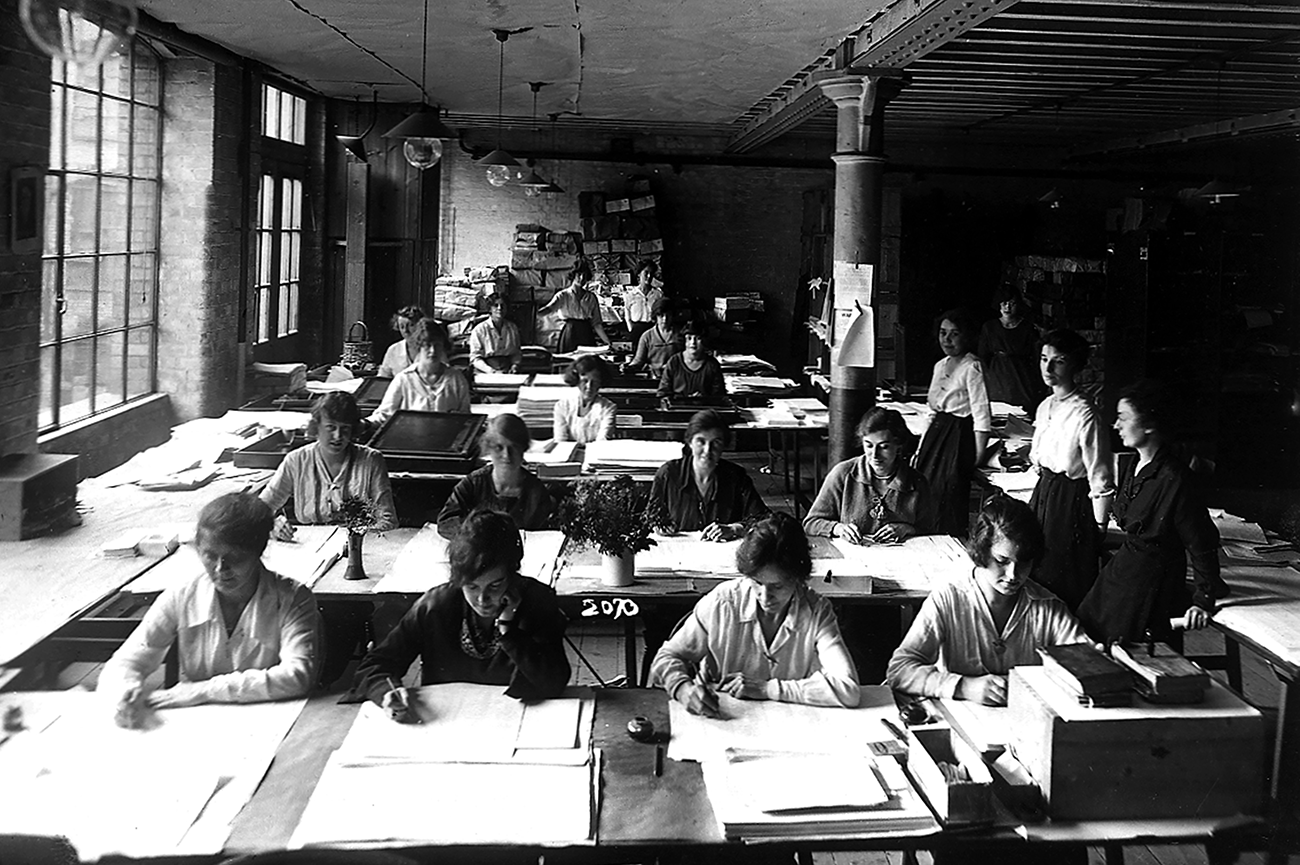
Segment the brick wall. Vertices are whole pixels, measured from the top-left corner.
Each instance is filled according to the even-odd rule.
[[[0,115],[5,118],[0,130],[0,211],[0,455],[35,451],[39,392],[39,362],[38,358],[41,275],[39,250],[18,256],[11,251],[10,174],[13,168],[32,166],[44,171],[48,165],[50,109],[49,90],[50,60],[32,47],[17,17],[18,0],[0,0]]]
[[[798,353],[791,349],[797,331],[793,321],[794,295],[799,277],[802,194],[805,189],[828,187],[833,181],[833,166],[824,170],[686,165],[679,174],[666,166],[591,161],[547,162],[539,170],[566,190],[565,194],[527,198],[519,187],[493,188],[465,154],[449,147],[443,158],[442,271],[459,274],[469,266],[508,264],[516,223],[539,223],[554,231],[581,231],[577,193],[584,191],[621,191],[630,176],[649,175],[665,245],[663,254],[664,278],[670,293],[701,300],[735,290],[762,291],[767,306],[747,349],[757,350],[788,370],[804,348],[800,340]]]

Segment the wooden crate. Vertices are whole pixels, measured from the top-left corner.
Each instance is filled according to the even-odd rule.
[[[1055,819],[1136,819],[1210,817],[1260,813],[1263,791],[1264,731],[1262,715],[1215,681],[1202,704],[1187,706],[1154,705],[1135,696],[1133,707],[1087,709],[1049,679],[1042,667],[1015,667],[1009,678],[1007,724],[1012,751],[1039,784],[1049,815]]]
[[[995,816],[992,794],[992,777],[980,754],[949,727],[912,728],[909,739],[908,772],[945,827],[993,822]],[[939,761],[961,766],[969,774],[969,780],[953,781],[947,779],[938,766]]]
[[[26,453],[0,456],[0,541],[15,541],[34,537],[68,521],[75,510],[77,481],[77,455]]]

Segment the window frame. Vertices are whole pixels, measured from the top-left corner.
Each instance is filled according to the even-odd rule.
[[[250,181],[254,200],[251,244],[252,257],[249,341],[256,348],[264,348],[280,340],[292,338],[301,333],[302,313],[302,276],[309,162],[306,134],[312,103],[306,96],[276,80],[264,79],[258,91],[261,104],[257,120],[260,145],[260,168]],[[303,139],[301,143],[279,137],[268,130],[268,98],[273,92],[282,107],[287,99],[295,106],[293,132]],[[285,226],[284,185],[294,181],[300,186],[296,202],[299,217],[296,226]],[[274,189],[269,226],[264,223],[263,189],[269,178]],[[298,238],[296,262],[287,262],[284,257],[284,244],[294,236]],[[263,237],[269,241],[264,249]],[[264,254],[269,261],[264,266]]]

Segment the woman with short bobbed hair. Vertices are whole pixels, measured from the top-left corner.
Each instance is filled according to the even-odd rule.
[[[660,376],[669,359],[683,350],[683,337],[673,325],[673,312],[671,301],[662,297],[655,301],[652,309],[653,325],[642,332],[636,342],[634,355],[627,365],[628,371],[638,371],[646,368],[656,379]]]
[[[852,543],[895,543],[917,534],[928,534],[935,530],[936,516],[927,481],[907,464],[914,446],[914,438],[897,410],[874,407],[863,415],[856,430],[863,447],[863,455],[839,463],[827,474],[820,491],[804,520],[804,529],[809,535],[843,538]]]
[[[374,505],[377,519],[374,530],[387,531],[398,526],[394,499],[384,457],[379,451],[354,442],[361,420],[360,412],[352,394],[337,391],[321,395],[313,401],[307,432],[315,441],[286,455],[259,497],[274,511],[279,511],[292,498],[296,521],[300,524],[332,524],[344,498],[358,498]],[[294,533],[293,526],[285,515],[278,515],[272,536],[280,540],[292,540]]]
[[[587,355],[574,360],[566,372],[564,382],[574,389],[566,393],[556,402],[553,411],[553,439],[557,441],[574,441],[580,444],[612,438],[618,408],[612,401],[599,395],[600,390],[610,379],[612,373],[608,364],[599,356]]]
[[[684,351],[671,356],[663,368],[657,393],[660,398],[676,397],[721,399],[726,396],[725,380],[720,364],[708,351],[708,341],[705,327],[696,323],[690,323],[683,329]]]
[[[398,410],[461,413],[470,413],[470,389],[464,374],[447,364],[451,348],[450,339],[442,325],[428,317],[415,323],[411,337],[418,349],[416,362],[396,374],[386,391],[380,405],[366,420],[369,425],[380,426]]]
[[[518,529],[508,515],[494,511],[475,511],[462,524],[449,546],[449,582],[425,592],[384,640],[368,652],[358,668],[354,691],[382,706],[395,721],[418,721],[409,713],[409,694],[400,682],[414,660],[420,657],[421,685],[458,682],[508,686],[506,694],[525,701],[557,697],[567,684],[571,673],[563,642],[566,622],[551,588],[518,572],[524,551]]]
[[[270,572],[261,561],[273,524],[273,513],[265,503],[248,493],[230,493],[210,501],[199,514],[194,543],[204,573],[165,590],[147,611],[143,619],[102,670],[97,689],[113,701],[119,726],[140,727],[144,708],[170,708],[211,703],[242,703],[292,699],[304,696],[315,685],[320,653],[321,624],[312,592],[295,580]],[[180,682],[172,687],[144,693],[144,681],[157,669],[174,643],[179,657]]]
[[[392,378],[417,360],[419,348],[414,339],[415,325],[426,316],[424,312],[419,306],[409,305],[398,310],[390,320],[390,327],[402,337],[398,341],[389,346],[377,371],[379,377]]]
[[[1044,551],[1044,534],[1031,509],[1026,504],[1000,495],[983,506],[966,546],[974,567],[968,577],[947,582],[931,591],[889,663],[886,682],[898,691],[914,695],[962,699],[989,705],[1005,705],[1008,673],[1011,666],[1040,664],[1037,648],[1086,642],[1084,631],[1062,601],[1030,579]]]
[[[553,501],[543,482],[524,466],[523,458],[529,447],[530,437],[525,423],[515,414],[501,414],[489,420],[479,440],[481,455],[490,463],[471,472],[456,485],[438,516],[438,532],[445,537],[454,537],[463,519],[476,510],[488,509],[505,513],[523,530],[548,529],[553,511]]]
[[[673,635],[656,653],[650,677],[692,713],[715,717],[719,716],[718,692],[742,699],[773,700],[814,705],[857,707],[860,693],[856,670],[842,639],[831,604],[809,587],[811,561],[807,539],[797,519],[780,512],[767,515],[749,529],[736,554],[737,567],[744,576],[722,583],[702,599]]]

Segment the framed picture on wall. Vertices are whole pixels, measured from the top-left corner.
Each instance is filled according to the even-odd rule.
[[[44,200],[43,191],[44,170],[37,167],[20,167],[10,170],[10,247],[14,254],[40,253],[42,246],[42,213]]]

